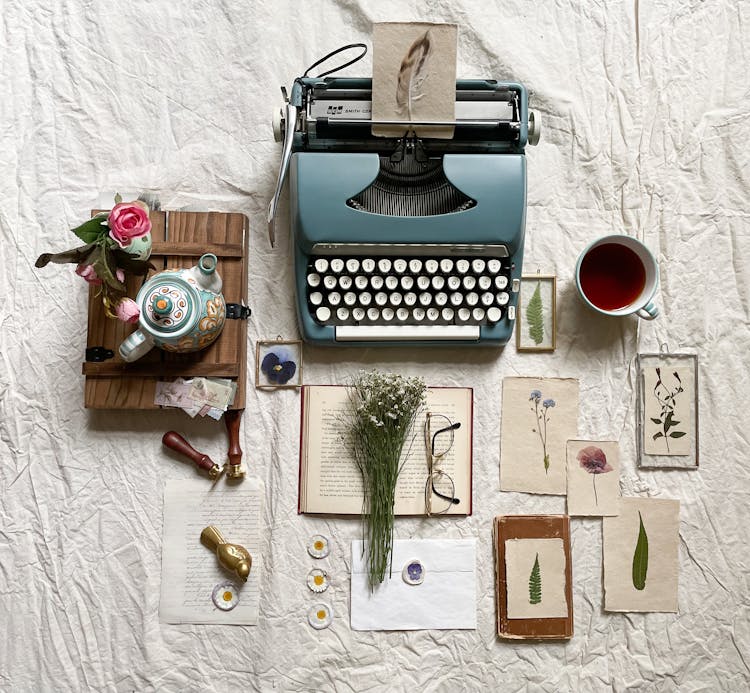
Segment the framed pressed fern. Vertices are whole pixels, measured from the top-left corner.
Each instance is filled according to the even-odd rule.
[[[556,275],[542,275],[538,271],[535,275],[522,275],[517,311],[516,328],[516,344],[518,352],[550,352],[556,349]]]

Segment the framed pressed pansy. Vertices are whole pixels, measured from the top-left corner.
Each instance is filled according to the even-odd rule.
[[[255,386],[259,389],[298,388],[302,386],[302,342],[298,340],[284,340],[280,336],[273,340],[259,340],[256,344],[256,375]]]

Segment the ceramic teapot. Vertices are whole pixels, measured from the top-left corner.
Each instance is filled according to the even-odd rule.
[[[226,305],[222,292],[222,280],[216,271],[217,257],[211,253],[202,255],[197,265],[187,269],[165,270],[151,277],[140,289],[135,300],[140,310],[139,328],[125,339],[119,347],[120,356],[127,362],[135,361],[155,346],[171,352],[186,353],[200,350],[212,343],[222,331],[226,317]]]

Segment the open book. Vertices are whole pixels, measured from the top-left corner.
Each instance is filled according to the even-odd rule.
[[[347,448],[345,440],[347,409],[349,401],[347,386],[303,386],[302,395],[300,458],[300,482],[298,511],[302,513],[360,515],[363,507],[363,487],[360,471]],[[418,415],[412,431],[404,446],[397,485],[394,511],[396,515],[425,515],[425,488],[428,476],[428,458],[424,432],[426,413],[441,414],[462,425],[454,433],[453,445],[440,462],[440,469],[452,478],[458,503],[452,504],[446,514],[457,515],[470,515],[472,511],[472,454],[473,392],[471,388],[428,388],[425,408]]]

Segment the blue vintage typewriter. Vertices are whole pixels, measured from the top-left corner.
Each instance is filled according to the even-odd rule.
[[[371,114],[371,79],[302,77],[297,79],[277,119],[277,139],[283,139],[283,155],[275,195],[269,207],[269,234],[274,241],[274,218],[284,180],[289,175],[291,215],[299,323],[304,340],[321,345],[504,345],[512,335],[522,263],[526,199],[525,146],[539,141],[539,123],[528,109],[527,91],[521,84],[481,80],[461,80],[456,83],[455,121],[422,123],[373,121]],[[372,125],[450,125],[455,127],[453,139],[424,139],[407,130],[402,138],[374,137],[371,132]]]

